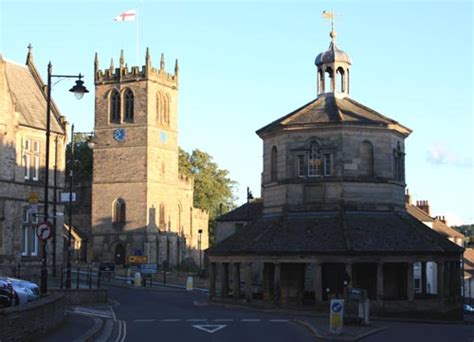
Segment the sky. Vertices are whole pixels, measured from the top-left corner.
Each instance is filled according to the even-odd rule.
[[[149,0],[129,1],[110,0],[50,1],[0,0],[0,52],[7,59],[24,64],[28,43],[32,44],[35,63],[45,81],[48,61],[52,62],[55,74],[85,74],[84,82],[91,92],[78,102],[68,91],[74,80],[64,80],[54,86],[52,94],[62,113],[80,131],[92,131],[94,117],[93,55],[98,52],[101,69],[108,68],[112,57],[117,67],[121,48],[128,66],[143,65],[146,47],[150,48],[152,64],[159,67],[160,54],[164,52],[167,72],[174,72],[174,59],[179,58],[180,72],[179,111],[179,144],[188,151],[198,148],[209,153],[220,167],[230,171],[230,177],[239,183],[234,190],[240,204],[246,200],[246,187],[249,186],[255,196],[259,196],[263,145],[255,130],[316,98],[316,68],[313,63],[317,54],[328,48],[330,23],[320,17],[323,10],[333,10],[336,14],[337,45],[352,57],[350,97],[414,130],[406,141],[406,181],[414,200],[430,200],[432,215],[444,215],[451,225],[474,222],[473,20],[473,5],[471,1],[283,1],[153,1]],[[138,22],[114,22],[113,18],[127,10],[138,8]]]

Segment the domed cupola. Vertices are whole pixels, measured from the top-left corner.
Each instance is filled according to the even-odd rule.
[[[339,49],[336,45],[336,32],[333,25],[330,35],[332,40],[327,50],[317,55],[315,62],[318,71],[317,84],[317,88],[318,96],[327,93],[332,93],[336,95],[344,97],[349,95],[349,70],[351,63],[351,59],[347,53]]]

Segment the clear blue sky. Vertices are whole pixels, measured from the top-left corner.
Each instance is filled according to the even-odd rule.
[[[329,23],[321,19],[321,11],[332,9],[341,16],[337,19],[338,45],[351,55],[353,62],[351,73],[351,97],[413,129],[414,133],[406,140],[408,185],[416,200],[429,200],[434,215],[446,215],[452,223],[474,223],[473,130],[473,6],[471,1],[390,1],[357,2],[287,1],[104,1],[44,1],[0,0],[0,50],[5,58],[24,63],[29,42],[33,45],[35,62],[44,79],[48,60],[52,61],[55,73],[85,74],[86,86],[93,90],[93,61],[95,51],[99,53],[101,68],[108,68],[112,56],[117,64],[120,50],[124,49],[128,66],[136,65],[135,22],[116,23],[112,19],[122,12],[134,8],[139,10],[139,44],[140,64],[144,63],[145,48],[150,47],[153,65],[158,65],[161,52],[165,53],[168,71],[172,72],[175,58],[180,60],[180,145],[188,151],[199,148],[210,153],[221,167],[230,170],[230,174],[240,185],[235,189],[241,203],[245,200],[245,187],[249,185],[255,195],[260,194],[260,174],[262,170],[262,143],[255,133],[258,128],[316,98],[314,57],[329,46]],[[68,92],[71,82],[67,79],[54,87],[53,95],[63,114],[81,130],[90,131],[93,127],[94,103],[92,93],[79,102]]]

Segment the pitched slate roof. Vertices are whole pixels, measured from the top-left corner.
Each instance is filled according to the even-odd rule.
[[[436,219],[433,223],[433,229],[442,235],[447,236],[445,237],[460,238],[465,238],[464,234],[463,234],[452,228],[442,221],[438,219]]]
[[[215,221],[252,221],[261,216],[263,207],[263,201],[260,199],[256,199],[244,204],[235,209],[224,214],[218,217]]]
[[[410,129],[403,126],[396,121],[389,118],[367,107],[348,97],[338,98],[331,94],[325,94],[290,113],[265,126],[256,132],[260,136],[265,133],[281,128],[288,127],[301,127],[317,125],[334,124],[360,125],[384,127],[389,127],[397,130],[407,135],[411,133]]]
[[[29,66],[20,64],[2,59],[5,66],[5,74],[9,91],[15,103],[16,111],[20,112],[19,120],[19,124],[35,128],[46,129],[46,97],[32,72],[36,72],[32,71]],[[56,110],[54,104],[52,104],[51,117],[51,130],[58,133],[64,133],[64,128],[59,124],[58,117],[59,115]]]
[[[273,255],[330,254],[442,254],[450,253],[459,254],[463,249],[437,233],[407,213],[385,212],[332,212],[297,213],[276,217],[261,217],[236,233],[207,250],[209,255],[234,255],[257,254]]]
[[[408,213],[413,216],[418,220],[424,222],[434,222],[435,220],[434,218],[429,215],[423,210],[414,205],[411,204],[407,204],[406,207]]]

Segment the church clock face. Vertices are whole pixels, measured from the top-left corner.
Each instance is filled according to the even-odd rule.
[[[166,132],[162,131],[160,134],[160,139],[163,144],[166,144],[167,140],[167,136]]]
[[[121,143],[125,141],[126,135],[126,133],[124,129],[122,128],[118,128],[113,131],[113,137],[116,141],[121,142]]]

